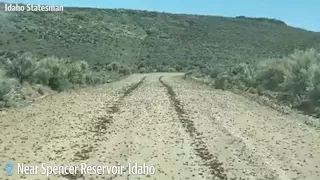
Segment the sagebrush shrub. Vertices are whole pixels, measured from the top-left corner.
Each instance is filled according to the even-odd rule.
[[[15,97],[13,93],[15,89],[18,85],[18,81],[14,79],[6,77],[5,74],[6,73],[5,71],[0,69],[0,108],[14,106],[18,103],[15,101]]]
[[[72,61],[64,59],[60,59],[55,57],[50,57],[39,59],[35,56],[29,53],[25,53],[14,58],[10,58],[6,56],[1,57],[0,64],[4,70],[0,69],[0,108],[13,106],[18,101],[22,100],[18,98],[24,98],[20,91],[22,89],[21,85],[25,82],[32,85],[39,84],[49,87],[53,90],[61,91],[89,84],[99,84],[108,83],[119,79],[119,76],[123,75],[127,75],[131,73],[131,69],[116,62],[110,63],[107,68],[108,71],[93,71],[86,61]]]
[[[90,71],[88,63],[84,61],[78,61],[80,62],[76,62],[69,64],[68,63],[67,70],[67,77],[70,82],[75,84],[79,84],[81,85],[86,84],[88,80],[87,77],[87,73],[88,75]]]
[[[64,89],[63,85],[64,86],[69,87],[67,81],[68,75],[67,77],[68,72],[67,68],[67,64],[65,60],[52,57],[47,58],[43,59],[38,63],[38,69],[36,73],[35,71],[35,76],[34,80],[38,83],[49,86],[51,89],[60,91]]]
[[[265,89],[274,91],[279,92],[279,98],[284,101],[289,102],[291,106],[300,108],[309,109],[317,104],[314,103],[310,103],[314,100],[309,99],[310,95],[315,93],[317,85],[316,77],[319,68],[320,58],[319,54],[313,49],[305,51],[296,51],[292,54],[287,57],[280,59],[274,59],[266,61],[262,66],[261,64],[256,68],[258,69],[257,73],[259,80]]]
[[[119,73],[125,75],[131,74],[132,70],[128,67],[120,64],[121,63],[116,62],[112,62],[108,64],[106,68],[107,68],[108,71],[114,71]]]
[[[212,78],[214,87],[218,89],[227,89],[234,88],[247,91],[259,93],[261,95],[268,95],[272,94],[272,96],[286,103],[292,107],[297,108],[306,112],[309,114],[320,116],[320,53],[314,49],[311,49],[304,51],[297,50],[286,57],[263,60],[256,64],[251,64],[243,63],[232,66],[228,68],[218,68],[214,67],[200,72]],[[196,76],[198,74],[193,71],[190,75]]]
[[[4,64],[7,75],[14,78],[18,79],[20,82],[21,83],[25,81],[31,81],[33,76],[33,75],[37,69],[37,58],[31,54],[26,53],[22,55],[21,55],[14,59],[10,60],[9,58],[5,60]]]
[[[218,89],[222,89],[225,90],[230,88],[232,83],[232,79],[230,75],[231,74],[229,74],[225,72],[226,73],[221,73],[215,78],[214,83],[214,87]]]
[[[221,69],[219,68],[214,67],[214,68],[209,69],[208,75],[212,78],[216,78],[219,74],[220,72],[221,74]]]
[[[255,71],[253,67],[252,66],[245,63],[242,63],[238,65],[231,70],[233,82],[234,85],[245,88],[246,89],[245,87],[249,88],[250,87],[256,87],[256,80]]]
[[[284,81],[284,71],[283,66],[279,65],[284,60],[280,59],[271,59],[269,60],[263,61],[257,65],[256,70],[256,80],[258,84],[266,90],[277,91],[278,91],[279,85],[280,84]]]

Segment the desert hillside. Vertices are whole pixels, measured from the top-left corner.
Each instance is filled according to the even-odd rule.
[[[105,64],[115,61],[146,71],[151,71],[155,69],[159,71],[180,71],[199,66],[216,64],[229,65],[234,63],[258,61],[262,58],[271,57],[277,57],[290,54],[296,49],[304,50],[316,46],[320,41],[320,33],[313,32],[288,26],[280,20],[261,18],[247,18],[243,16],[232,18],[209,16],[174,14],[133,10],[115,9],[69,8],[64,8],[64,12],[49,13],[43,12],[24,12],[0,13],[0,51],[31,52],[43,57],[48,56],[57,56],[61,58],[69,58],[73,60],[84,60],[100,67]]]

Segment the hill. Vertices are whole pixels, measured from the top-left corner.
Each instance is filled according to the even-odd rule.
[[[313,32],[288,26],[282,21],[264,18],[250,18],[243,16],[232,18],[209,16],[174,14],[133,10],[111,9],[74,8],[70,7],[61,12],[50,13],[46,12],[0,12],[0,50],[7,52],[30,52],[43,57],[52,55],[63,58],[69,58],[73,60],[84,60],[95,66],[100,67],[114,61],[145,71],[150,71],[154,69],[158,71],[180,71],[197,66],[203,66],[207,64],[215,64],[229,65],[238,62],[251,62],[267,57],[276,57],[289,54],[296,49],[305,49],[316,46],[320,41],[320,33]]]

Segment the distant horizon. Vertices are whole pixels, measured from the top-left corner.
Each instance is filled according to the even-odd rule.
[[[67,8],[83,8],[106,9],[118,9],[131,10],[144,11],[162,13],[173,14],[188,15],[207,16],[211,16],[231,18],[235,18],[239,16],[244,16],[250,18],[260,18],[275,19],[283,22],[289,26],[315,32],[320,32],[320,23],[310,23],[310,19],[304,19],[303,17],[301,23],[305,23],[309,21],[308,26],[300,25],[296,23],[292,23],[291,21],[284,18],[273,16],[259,15],[259,13],[255,13],[256,15],[248,13],[233,13],[235,12],[229,13],[218,13],[214,14],[210,13],[190,12],[182,11],[172,11],[164,9],[163,11],[158,8],[144,8],[134,7],[137,5],[133,3],[132,5],[125,4],[121,7],[115,2],[108,2],[110,6],[104,5],[98,4],[100,3],[95,4],[89,3],[97,0],[86,1],[87,0],[79,0],[76,2],[72,2],[72,0],[67,1],[57,0],[50,0],[44,3],[40,0],[8,0],[6,1],[0,1],[0,2],[5,3],[9,3],[13,4],[17,3],[28,4],[32,4],[39,5],[37,4],[46,5],[50,5],[63,6]],[[134,1],[138,1],[140,2],[145,0],[132,0]],[[120,4],[124,1],[119,0]],[[314,28],[307,27],[311,25]],[[251,0],[246,0],[249,1]],[[295,1],[290,1],[293,2]],[[320,12],[319,15],[320,17]]]

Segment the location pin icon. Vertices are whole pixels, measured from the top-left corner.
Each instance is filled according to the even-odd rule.
[[[11,176],[13,174],[11,172],[13,168],[13,164],[12,163],[8,161],[5,165],[4,170],[5,168],[6,173],[4,173],[8,176]]]

